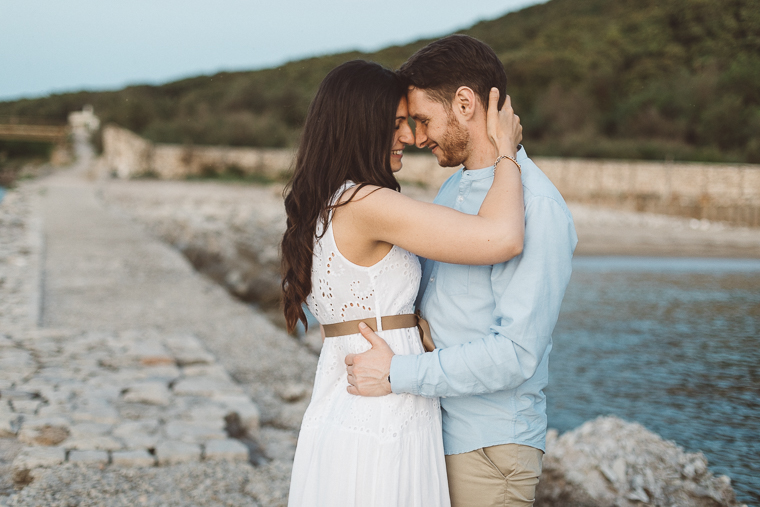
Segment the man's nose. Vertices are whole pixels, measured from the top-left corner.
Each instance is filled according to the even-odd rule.
[[[419,126],[418,125],[414,134],[415,143],[418,148],[424,148],[427,143],[428,139],[423,130],[424,129]]]

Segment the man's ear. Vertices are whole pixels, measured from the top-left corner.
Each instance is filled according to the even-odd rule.
[[[455,114],[463,120],[466,121],[470,120],[474,116],[477,105],[476,95],[472,89],[466,86],[462,86],[457,89],[452,102],[452,107]]]

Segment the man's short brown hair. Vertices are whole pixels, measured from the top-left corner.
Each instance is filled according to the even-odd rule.
[[[500,110],[505,101],[507,78],[503,65],[493,50],[486,44],[470,36],[457,34],[442,38],[420,49],[405,62],[398,71],[411,86],[426,91],[430,98],[449,106],[458,88],[464,86],[471,88],[487,110],[490,88],[497,87],[500,93],[498,106]]]

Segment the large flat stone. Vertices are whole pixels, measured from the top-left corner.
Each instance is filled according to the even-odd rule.
[[[159,365],[154,365],[144,366],[138,369],[127,371],[121,371],[120,374],[131,375],[132,381],[141,381],[145,380],[150,381],[161,381],[167,384],[170,382],[175,380],[181,376],[182,372],[176,365],[161,364]]]
[[[177,336],[171,336],[166,338],[165,343],[175,357],[180,366],[203,364],[211,364],[215,362],[215,357],[204,348],[202,344],[195,336],[189,335],[181,335]]]
[[[246,462],[249,458],[249,452],[247,447],[240,441],[232,439],[226,439],[222,440],[216,440],[210,441],[205,444],[205,459],[210,460],[217,460],[237,462]]]
[[[112,381],[109,374],[108,379],[104,379],[105,385],[101,385],[98,387],[90,387],[85,396],[111,403],[118,399],[123,389],[120,385],[111,385]]]
[[[76,437],[71,437],[61,443],[61,446],[69,450],[121,450],[125,445],[119,440],[110,436],[104,435],[99,436]]]
[[[222,404],[228,408],[230,413],[234,413],[238,415],[241,424],[250,436],[256,437],[258,435],[260,426],[260,412],[258,406],[246,396],[240,397],[233,397],[217,398]]]
[[[45,426],[34,428],[24,426],[19,430],[18,435],[19,441],[30,445],[49,446],[55,446],[66,440],[69,436],[69,432],[65,427],[45,425]]]
[[[99,450],[73,450],[69,452],[68,461],[72,463],[91,465],[107,465],[109,461],[108,452]]]
[[[175,359],[166,349],[162,344],[154,341],[139,341],[131,343],[131,348],[129,352],[129,356],[135,357],[142,365],[171,365],[175,363]]]
[[[198,396],[207,397],[222,396],[230,394],[242,394],[242,389],[231,381],[227,381],[216,378],[202,377],[191,377],[182,379],[174,385],[173,390],[176,395],[185,396]]]
[[[36,413],[38,409],[42,404],[42,401],[38,400],[11,400],[11,405],[15,413],[28,414],[32,415]]]
[[[118,412],[114,407],[108,406],[98,406],[96,407],[90,407],[83,409],[78,409],[72,414],[73,420],[81,422],[91,422],[109,424],[116,424],[120,422],[121,418]]]
[[[141,450],[146,450],[155,449],[161,440],[161,436],[156,434],[136,434],[119,438],[123,441],[125,449]]]
[[[131,421],[124,421],[114,428],[112,434],[118,437],[125,437],[137,434],[151,434],[155,433],[159,430],[160,424],[157,419],[145,419],[147,420]]]
[[[143,403],[164,406],[169,404],[172,398],[172,394],[165,382],[145,382],[143,383],[135,384],[129,387],[123,397],[124,402],[137,403]]]
[[[124,444],[126,449],[152,449],[156,447],[161,437],[157,433],[159,429],[159,420],[143,420],[141,421],[127,421],[117,426],[112,432],[113,436],[118,437]]]
[[[224,422],[222,419],[221,424],[209,424],[187,421],[171,421],[164,427],[164,432],[169,439],[192,443],[201,443],[209,440],[224,439],[228,436],[224,430]]]
[[[157,459],[146,450],[140,449],[141,450],[125,451],[116,451],[112,453],[112,464],[116,466],[129,467],[149,467],[154,466]]]
[[[58,465],[64,462],[66,458],[66,450],[62,447],[29,447],[22,450],[13,461],[11,467],[14,483],[21,485],[27,483],[31,479],[29,474],[34,468],[49,467]]]
[[[230,413],[230,410],[218,404],[211,402],[206,402],[190,408],[189,415],[193,421],[214,426],[224,427],[224,420],[226,415]]]
[[[199,461],[201,457],[201,449],[200,445],[170,440],[161,442],[156,449],[156,455],[159,465],[167,465],[190,462]]]
[[[0,365],[0,381],[4,381],[14,383],[28,378],[35,373],[37,368],[31,365],[25,366],[12,366],[7,364],[5,365]]]
[[[200,376],[218,379],[226,381],[231,381],[231,377],[223,366],[219,364],[193,364],[182,368],[182,374],[186,377]]]
[[[70,430],[71,436],[75,438],[87,438],[106,435],[112,430],[113,426],[112,424],[97,423],[91,422],[84,422],[71,425]]]
[[[39,429],[48,426],[52,426],[66,428],[67,430],[71,427],[71,422],[69,418],[63,415],[55,415],[57,416],[43,417],[24,417],[22,424],[22,428]]]
[[[46,401],[47,401],[49,405],[65,405],[69,403],[72,398],[72,394],[70,390],[62,389],[63,390],[56,389],[52,386],[48,386],[40,390],[41,394]],[[40,409],[46,408],[45,406]]]
[[[19,429],[21,419],[21,415],[13,412],[5,405],[0,404],[0,438],[14,437],[17,433]]]
[[[19,387],[12,389],[3,389],[0,393],[0,397],[5,401],[7,401],[12,404],[11,402],[17,400],[32,400],[36,398],[39,394],[37,389],[24,387]],[[4,401],[2,405],[5,405]]]

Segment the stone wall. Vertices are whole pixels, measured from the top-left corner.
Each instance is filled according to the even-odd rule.
[[[536,157],[535,161],[557,187],[567,200],[633,210],[678,215],[701,219],[725,221],[741,225],[760,226],[760,165],[743,165],[605,160],[544,158]],[[125,129],[111,125],[104,129],[104,152],[108,168],[122,178],[151,174],[163,179],[182,179],[187,177],[235,170],[243,174],[259,176],[263,179],[282,179],[292,170],[294,152],[290,150],[154,144]],[[398,177],[403,181],[437,188],[455,169],[439,167],[431,154],[406,154],[404,158],[404,168]]]
[[[109,124],[103,131],[103,153],[109,169],[120,178],[129,178],[143,175],[152,171],[153,144],[130,131]]]
[[[144,139],[128,130],[112,125],[104,127],[103,138],[104,154],[108,168],[120,178],[130,178],[149,175],[164,179],[183,179],[188,177],[235,171],[248,175],[253,175],[268,179],[280,179],[291,170],[294,154],[291,150],[277,149],[237,148],[218,146],[204,146],[156,144]]]
[[[737,165],[698,163],[674,163],[634,161],[535,158],[536,162],[557,187],[567,200],[656,213],[680,215],[701,219],[725,221],[743,225],[760,226],[760,165]]]

